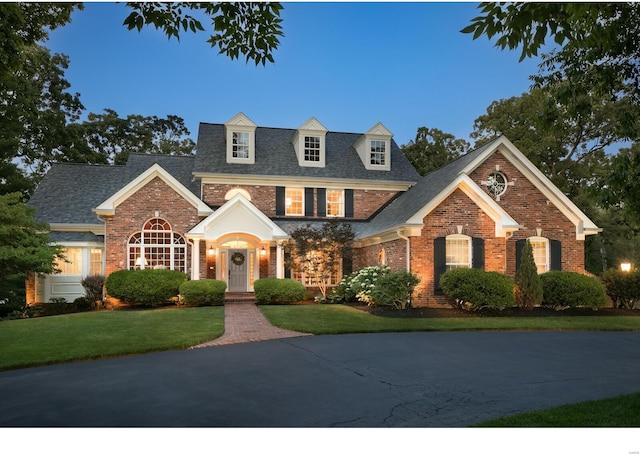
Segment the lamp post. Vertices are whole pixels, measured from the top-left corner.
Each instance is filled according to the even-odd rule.
[[[622,272],[630,272],[631,270],[631,263],[627,261],[620,263],[620,268]]]

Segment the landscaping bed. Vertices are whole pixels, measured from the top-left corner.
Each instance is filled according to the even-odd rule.
[[[468,311],[444,306],[432,308],[412,308],[405,310],[397,310],[387,307],[380,307],[361,305],[348,305],[354,308],[378,316],[394,318],[439,318],[482,317],[544,317],[577,316],[602,317],[611,316],[640,316],[640,310],[619,309],[609,308],[603,308],[596,311],[589,308],[570,308],[558,311],[550,308],[538,307],[528,310],[524,310],[516,307],[512,308],[508,308],[501,311],[488,309],[484,309],[479,311]]]

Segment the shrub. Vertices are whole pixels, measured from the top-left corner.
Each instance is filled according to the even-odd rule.
[[[385,273],[378,277],[377,281],[370,293],[372,304],[378,306],[390,306],[396,309],[408,309],[411,304],[411,297],[416,286],[420,280],[413,274],[405,270],[395,271],[396,272]]]
[[[527,240],[523,249],[521,261],[519,268],[516,272],[515,279],[515,299],[517,305],[524,309],[530,310],[541,303],[543,298],[543,292],[542,283],[538,274],[533,254],[531,243]]]
[[[105,287],[109,295],[134,305],[151,306],[166,302],[178,295],[180,285],[187,280],[187,276],[179,271],[167,270],[121,270],[110,274],[105,281]]]
[[[543,284],[543,305],[551,307],[557,310],[580,306],[593,308],[594,310],[604,306],[606,302],[606,295],[604,285],[594,278],[579,273],[563,271],[551,271],[541,275],[541,279]]]
[[[615,308],[636,309],[640,300],[640,271],[628,272],[624,272],[615,269],[611,269],[602,274],[602,281],[605,287],[607,294],[611,299]]]
[[[85,296],[90,302],[92,306],[95,302],[97,307],[101,307],[103,300],[103,290],[105,281],[105,277],[102,275],[95,274],[93,275],[88,275],[82,279],[81,284],[85,291]]]
[[[486,272],[479,269],[458,268],[445,272],[440,279],[440,285],[445,295],[452,300],[451,304],[455,307],[469,310],[477,310],[488,308],[501,310],[513,306],[515,302],[514,291],[514,283],[509,277],[497,272]]]
[[[81,297],[79,297],[74,300],[73,303],[75,310],[80,311],[85,311],[89,310],[93,308],[95,302],[93,301],[89,298],[85,296]]]
[[[254,295],[258,303],[263,304],[268,304],[272,303],[279,304],[284,304],[302,300],[304,298],[306,290],[305,286],[299,282],[288,278],[283,279],[271,278],[264,278],[255,281],[254,286]]]
[[[222,281],[211,279],[197,280],[184,282],[180,285],[179,290],[182,303],[187,305],[200,306],[216,306],[224,304],[225,297],[226,283]]]
[[[335,287],[331,296],[331,300],[338,303],[351,303],[357,301],[363,302],[369,304],[372,302],[371,297],[371,293],[375,286],[378,279],[382,276],[390,272],[390,267],[377,265],[363,268],[343,278],[337,286]]]

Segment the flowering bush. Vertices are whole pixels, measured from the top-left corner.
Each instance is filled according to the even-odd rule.
[[[334,289],[330,299],[335,302],[352,302],[359,301],[368,305],[372,304],[371,294],[379,278],[389,273],[391,269],[387,266],[376,265],[363,268],[356,272],[344,277]]]

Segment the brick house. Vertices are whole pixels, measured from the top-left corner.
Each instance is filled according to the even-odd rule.
[[[313,117],[296,129],[258,127],[241,112],[224,124],[200,123],[196,156],[176,156],[132,154],[125,166],[54,164],[28,203],[36,209],[36,220],[50,224],[52,241],[65,247],[71,263],[61,263],[61,274],[30,278],[27,284],[28,302],[46,302],[53,296],[71,300],[84,293],[79,280],[87,274],[107,274],[120,269],[166,268],[184,271],[193,279],[213,278],[226,281],[229,292],[252,292],[255,280],[266,277],[292,277],[308,284],[305,275],[286,269],[282,244],[296,228],[333,219],[350,223],[356,236],[352,262],[343,266],[346,270],[382,263],[394,269],[408,269],[421,279],[413,306],[436,305],[445,302],[437,284],[440,274],[453,267],[477,267],[514,276],[524,240],[531,239],[539,272],[556,269],[584,272],[584,238],[601,230],[544,176],[506,137],[500,137],[424,177],[419,176],[383,125],[379,123],[363,134],[331,132]]]

